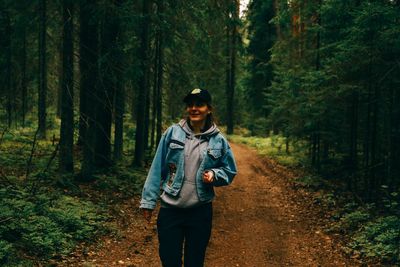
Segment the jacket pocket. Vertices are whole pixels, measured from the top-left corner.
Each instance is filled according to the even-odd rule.
[[[175,162],[175,163],[179,162],[183,153],[184,147],[184,143],[181,142],[176,140],[171,140],[171,141],[168,146],[168,151],[166,157],[166,161],[169,162]]]
[[[172,149],[183,149],[185,144],[182,142],[181,141],[172,139],[171,141],[170,139],[169,148]]]
[[[209,148],[208,150],[207,148],[207,153],[210,157],[211,158],[215,160],[219,159],[223,154],[223,150],[218,148]]]

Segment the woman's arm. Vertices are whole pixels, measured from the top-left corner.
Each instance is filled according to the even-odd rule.
[[[214,180],[211,184],[215,186],[222,186],[229,185],[233,180],[233,179],[237,172],[236,162],[235,161],[234,156],[231,149],[229,145],[227,143],[227,149],[221,160],[222,166],[217,168],[213,168],[211,169],[214,173]]]
[[[153,210],[155,207],[160,194],[160,187],[161,179],[163,175],[163,171],[165,164],[165,160],[167,148],[166,140],[169,132],[168,129],[162,136],[155,155],[149,171],[143,188],[142,194],[142,198],[140,204],[140,208],[149,210]]]

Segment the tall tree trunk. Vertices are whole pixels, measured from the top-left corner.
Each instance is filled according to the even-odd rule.
[[[164,0],[158,0],[157,5],[157,14],[159,23],[156,34],[156,44],[155,69],[155,74],[154,78],[155,82],[154,86],[153,105],[153,126],[154,130],[152,133],[152,148],[154,144],[158,144],[161,138],[162,130],[162,98],[163,76],[163,66],[164,62],[163,43],[164,34],[163,33],[164,23],[163,25],[164,7]],[[156,135],[155,140],[153,139]]]
[[[11,80],[12,72],[12,61],[11,54],[12,56],[11,37],[11,23],[10,18],[8,12],[5,12],[5,29],[6,37],[5,35],[6,40],[5,44],[6,50],[6,72],[5,76],[6,80],[5,80],[7,96],[7,102],[6,106],[7,114],[7,122],[8,128],[10,128],[12,124],[12,97],[13,93],[12,86],[12,78]]]
[[[318,171],[319,172],[320,172],[321,166],[321,162],[320,158],[321,154],[321,126],[320,122],[317,122],[316,133],[316,163],[316,167]],[[315,66],[315,70],[318,71],[320,70],[320,48],[321,38],[320,31],[318,28],[316,38],[316,51]],[[316,21],[318,26],[321,27],[321,0],[319,0],[318,3],[318,8],[316,16],[317,16],[317,21]],[[318,91],[321,88],[317,88]]]
[[[114,150],[114,161],[118,161],[122,159],[123,151],[123,125],[124,127],[123,121],[125,109],[125,90],[122,76],[120,72],[117,72],[118,76],[116,83],[115,102],[115,117]]]
[[[227,92],[226,90],[227,98],[227,108],[226,106],[227,114],[227,134],[232,134],[234,126],[234,100],[235,82],[236,60],[237,47],[238,33],[239,9],[240,4],[238,0],[234,0],[229,6],[230,10],[231,9],[228,13],[227,42],[231,44],[227,44],[228,57],[227,84]]]
[[[24,29],[23,28],[22,45],[21,66],[22,70],[21,71],[21,88],[22,94],[21,98],[22,106],[22,126],[25,127],[27,108],[27,85],[26,64],[27,60],[26,47],[26,30]]]
[[[39,81],[38,104],[38,125],[39,131],[38,133],[40,138],[46,138],[46,105],[47,83],[47,74],[46,51],[46,28],[47,30],[46,23],[47,18],[46,11],[46,0],[39,0],[40,10],[39,40]]]
[[[98,88],[96,98],[98,102],[97,106],[96,121],[95,155],[95,163],[97,167],[106,168],[111,165],[111,131],[112,121],[113,99],[115,83],[113,81],[115,78],[115,73],[116,65],[113,58],[116,42],[118,30],[117,20],[117,16],[115,13],[115,6],[109,6],[105,12],[106,15],[102,22],[101,37],[101,51],[100,49],[101,59],[100,68],[101,74],[100,83]]]
[[[62,173],[73,173],[73,146],[74,126],[73,97],[74,93],[73,88],[73,14],[73,5],[71,0],[63,0],[63,20],[62,63],[63,69],[61,99],[61,115],[60,142],[59,165],[59,171]]]
[[[134,165],[138,166],[142,166],[144,161],[145,149],[145,140],[148,138],[145,134],[145,124],[146,120],[144,115],[146,111],[146,107],[145,103],[147,103],[148,89],[149,58],[148,54],[149,46],[150,8],[151,5],[150,0],[143,0],[143,11],[142,13],[143,17],[142,21],[141,34],[141,44],[139,53],[140,55],[141,70],[141,74],[139,80],[139,86],[137,95],[136,108],[137,106],[136,123],[135,151]]]
[[[156,101],[157,119],[157,125],[156,144],[158,144],[161,138],[162,132],[162,95],[163,81],[164,67],[163,69],[164,61],[164,26],[163,22],[164,10],[164,0],[158,0],[158,8],[160,25],[158,35],[158,61],[157,68],[158,68],[157,72],[158,76],[157,81],[157,97]]]
[[[64,76],[63,64],[59,64],[58,69],[59,85],[57,89],[57,100],[56,113],[57,117],[61,118],[62,101],[63,87],[63,74]],[[59,48],[59,52],[60,60],[61,58],[62,60],[64,51],[63,50],[63,39],[60,43]]]
[[[114,161],[118,161],[122,159],[123,153],[123,133],[124,123],[125,101],[125,97],[124,72],[124,68],[116,66],[125,66],[125,64],[121,64],[124,60],[121,44],[122,43],[121,24],[121,18],[116,18],[115,30],[117,35],[117,40],[115,44],[115,55],[114,57],[115,61],[114,66],[115,78],[113,82],[115,89],[115,120],[114,143]],[[123,0],[117,0],[115,3],[117,8],[120,8],[123,3]]]
[[[279,41],[282,40],[283,37],[281,27],[279,23],[276,23],[275,25],[276,35],[277,33],[277,38]],[[274,4],[274,9],[276,16],[280,16],[280,4],[278,0],[274,0],[273,6]]]
[[[97,6],[95,2],[81,0],[80,3],[80,70],[81,74],[80,87],[80,104],[81,102],[80,116],[81,122],[84,126],[80,130],[80,136],[83,146],[83,156],[80,180],[85,181],[89,181],[93,179],[92,175],[95,170],[94,156],[96,108],[96,86],[99,75],[98,72],[98,25],[96,12],[97,10]],[[84,107],[82,110],[82,104]]]
[[[153,98],[152,105],[152,109],[151,116],[152,114],[151,123],[150,150],[153,150],[155,145],[156,126],[157,114],[157,97],[158,77],[158,65],[157,67],[158,61],[158,56],[159,58],[158,49],[159,44],[158,35],[158,30],[157,30],[155,42],[155,53],[153,71],[153,81],[152,100]]]
[[[379,89],[376,83],[374,86],[373,94],[372,113],[371,146],[371,160],[370,175],[369,179],[370,179],[371,190],[372,200],[376,200],[376,197],[378,197],[378,189],[380,186],[380,181],[377,180],[377,176],[376,174],[378,167],[379,150],[377,149],[378,135],[378,111],[379,93]]]
[[[150,68],[148,71],[147,80],[148,78],[147,85],[148,83],[147,94],[145,104],[146,109],[144,115],[145,119],[144,126],[144,147],[145,151],[148,150],[149,146],[149,133],[150,115],[150,107],[151,103],[150,99],[151,97],[150,92],[151,94],[150,86],[150,82],[149,78],[150,72]]]
[[[367,98],[366,102],[367,107],[366,114],[366,118],[364,136],[364,142],[363,146],[364,148],[363,152],[364,160],[364,164],[363,168],[365,169],[364,174],[364,181],[363,192],[365,193],[365,197],[369,199],[370,199],[371,195],[370,174],[370,157],[371,135],[371,108],[372,94],[372,90],[371,85],[372,81],[368,78],[367,91]],[[368,71],[369,76],[371,75],[371,71]],[[370,65],[369,68],[371,67]]]
[[[359,99],[358,93],[354,91],[352,94],[351,101],[351,109],[350,130],[350,168],[352,171],[352,173],[356,172],[358,167],[357,151],[358,143],[358,105]]]
[[[390,146],[390,171],[389,175],[390,179],[389,184],[389,189],[394,192],[400,185],[400,93],[397,86],[396,88],[392,88],[391,101],[391,112]],[[395,84],[392,85],[395,86]]]

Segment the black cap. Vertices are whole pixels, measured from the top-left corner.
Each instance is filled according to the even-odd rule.
[[[198,88],[195,88],[184,97],[183,102],[187,103],[193,99],[199,99],[205,102],[206,103],[210,104],[212,99],[210,94],[207,90]]]

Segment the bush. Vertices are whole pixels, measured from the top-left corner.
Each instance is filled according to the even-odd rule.
[[[371,217],[368,211],[363,209],[359,209],[352,212],[346,214],[342,217],[340,219],[338,223],[335,227],[335,228],[340,230],[342,232],[351,232],[356,230],[364,223],[368,221]]]
[[[375,221],[368,223],[357,232],[353,237],[353,241],[350,245],[354,250],[360,251],[363,256],[371,258],[378,257],[396,264],[399,260],[400,228],[400,218],[394,216],[380,217]]]
[[[12,244],[4,240],[0,240],[0,265],[3,262],[7,261],[8,256],[13,253],[13,248]]]
[[[0,191],[0,220],[7,222],[0,224],[0,263],[7,263],[8,260],[16,261],[14,256],[12,260],[9,256],[17,250],[23,254],[44,259],[48,259],[56,255],[61,255],[69,253],[79,241],[91,239],[101,231],[105,229],[102,224],[107,217],[100,215],[93,203],[68,196],[64,196],[56,193],[51,192],[41,193],[36,196],[32,196],[23,189],[16,190],[11,188],[2,188]]]

